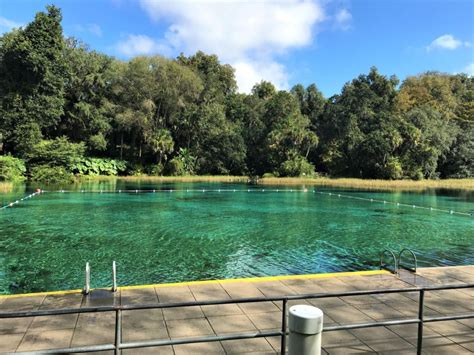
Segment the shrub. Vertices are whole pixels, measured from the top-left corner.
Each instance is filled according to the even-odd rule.
[[[0,156],[0,181],[19,180],[23,179],[26,171],[25,163],[23,160],[9,156]]]
[[[33,146],[31,150],[27,155],[28,161],[32,165],[38,165],[61,166],[69,169],[74,163],[83,158],[85,147],[84,143],[70,143],[66,137],[60,137],[53,140],[43,140],[39,143]]]
[[[181,176],[186,174],[185,165],[183,161],[183,160],[178,157],[176,157],[169,161],[166,167],[166,171],[167,175],[176,176]]]
[[[314,166],[306,160],[307,159],[300,155],[294,155],[285,162],[281,164],[280,171],[281,176],[285,176],[296,177],[304,175],[307,176],[314,176]]]
[[[30,179],[34,181],[38,181],[43,182],[48,184],[69,183],[74,182],[74,176],[63,167],[61,166],[56,166],[38,165],[30,168]]]
[[[147,171],[149,175],[157,176],[161,176],[162,175],[164,171],[164,167],[163,164],[158,163],[158,164],[151,165],[147,167]]]
[[[77,161],[69,167],[70,171],[76,174],[87,175],[102,175],[115,176],[125,172],[127,168],[127,165],[125,161],[112,159],[98,158],[82,158]]]

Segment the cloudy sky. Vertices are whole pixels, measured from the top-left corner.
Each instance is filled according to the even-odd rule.
[[[314,82],[327,97],[338,93],[345,82],[368,70],[374,64],[385,75],[394,74],[401,78],[429,70],[436,70],[451,73],[465,72],[474,76],[474,2],[470,0],[270,0],[73,0],[0,0],[0,33],[25,24],[49,3],[53,3],[62,9],[65,35],[80,38],[92,48],[124,60],[140,54],[159,54],[172,58],[182,52],[189,55],[198,50],[217,54],[221,60],[234,66],[240,91],[248,92],[255,83],[264,80],[272,81],[278,88],[287,89],[296,83],[309,84]]]

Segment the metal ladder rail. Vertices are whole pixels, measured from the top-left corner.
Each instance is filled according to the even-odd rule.
[[[411,249],[407,248],[404,248],[399,252],[398,257],[398,269],[403,269],[413,273],[416,273],[417,269],[417,258],[415,254]],[[402,264],[402,254],[407,252],[410,253],[412,257],[414,267],[409,267]]]
[[[398,265],[397,258],[395,254],[392,250],[388,249],[385,249],[380,255],[380,267],[381,271],[383,269],[395,274],[399,273],[398,272]],[[394,263],[394,269],[391,269],[389,268],[387,263],[384,263],[384,256],[387,255],[387,254],[392,256]]]

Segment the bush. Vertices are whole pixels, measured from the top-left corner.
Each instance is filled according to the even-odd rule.
[[[0,156],[0,181],[19,180],[24,179],[24,174],[26,171],[25,163],[23,160],[9,156]]]
[[[181,176],[186,174],[185,164],[184,164],[183,160],[178,157],[176,157],[169,161],[166,167],[166,171],[167,175],[176,176]]]
[[[161,176],[162,175],[164,171],[164,167],[163,164],[158,163],[158,164],[151,165],[147,167],[147,171],[149,175],[157,176]]]
[[[280,168],[280,172],[281,176],[298,177],[303,175],[308,176],[314,176],[314,166],[310,163],[303,156],[295,155],[283,163]]]
[[[385,176],[383,176],[387,179],[401,179],[403,176],[403,171],[402,166],[398,158],[389,158],[384,170]]]
[[[115,176],[125,172],[127,168],[127,165],[125,161],[117,160],[113,159],[95,158],[82,158],[74,163],[69,168],[70,171],[76,174],[87,175],[100,175]]]
[[[46,165],[38,165],[30,168],[30,179],[34,181],[38,181],[43,182],[48,184],[69,183],[74,182],[74,176],[63,167],[61,166],[55,166],[51,167]]]
[[[68,169],[79,160],[82,159],[85,151],[85,147],[84,143],[70,143],[66,137],[62,137],[52,140],[43,140],[39,143],[33,146],[31,150],[27,155],[28,161],[31,165],[38,165],[61,166]]]

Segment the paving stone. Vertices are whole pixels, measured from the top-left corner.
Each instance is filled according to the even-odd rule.
[[[260,292],[256,285],[253,283],[238,282],[240,283],[221,283],[222,288],[229,294],[231,298],[242,298],[261,297],[265,296]]]
[[[224,348],[222,346],[219,342],[211,342],[209,343],[201,343],[189,344],[177,345],[173,346],[174,351],[175,355],[182,355],[205,354],[225,354]]]
[[[279,308],[272,302],[253,302],[251,303],[239,303],[238,306],[247,314],[254,314],[270,312],[279,311]]]
[[[26,311],[39,309],[45,297],[46,296],[28,296],[24,297],[18,296],[20,297],[13,297],[5,299],[0,305],[0,309],[2,312],[13,311]]]
[[[10,318],[6,319],[0,319],[0,334],[13,334],[17,333],[26,332],[33,319],[31,318]]]
[[[23,338],[17,350],[18,351],[35,351],[48,349],[61,348],[65,348],[69,347],[73,333],[73,329],[66,329],[64,330],[54,330],[48,331],[32,332],[28,331]]]
[[[223,334],[232,333],[239,333],[255,331],[257,330],[251,320],[245,315],[230,315],[232,316],[207,317],[215,333],[219,335]]]
[[[411,353],[411,352],[415,351],[415,347],[411,344],[402,338],[398,337],[398,338],[379,339],[369,340],[363,342],[373,350],[379,353],[391,352],[400,353],[404,351]]]
[[[449,339],[459,345],[474,353],[474,332],[471,331],[470,333],[466,334],[455,335],[449,336]]]
[[[154,340],[169,339],[167,328],[164,321],[156,321],[151,324],[149,324],[145,327],[132,327],[124,326],[122,329],[122,341],[125,342],[143,341],[148,340]]]
[[[196,337],[209,335],[213,335],[214,333],[209,323],[206,319],[187,319],[185,320],[174,320],[166,321],[168,332],[171,338]]]
[[[113,344],[115,337],[115,327],[113,326],[93,325],[95,326],[81,327],[76,327],[73,334],[71,345],[73,347],[85,346],[92,345],[96,345]]]
[[[42,316],[33,318],[33,320],[29,327],[28,331],[44,331],[64,329],[74,329],[79,315],[77,314],[66,314],[64,315]]]
[[[260,330],[264,330],[281,329],[282,325],[282,311],[272,312],[263,313],[249,314],[248,316],[255,326]]]
[[[379,304],[363,305],[356,305],[357,309],[364,313],[373,319],[378,321],[382,321],[396,319],[402,319],[407,318],[407,316],[384,303]]]
[[[149,355],[147,354],[154,355],[174,355],[173,347],[171,346],[161,346],[159,347],[149,347],[145,348],[127,349],[122,350],[122,354],[125,355]]]
[[[116,312],[92,312],[90,313],[81,313],[78,318],[76,328],[80,328],[99,327],[112,329],[116,328],[115,327]]]
[[[378,339],[399,338],[399,335],[398,335],[389,329],[388,329],[384,327],[376,327],[372,328],[360,329],[354,329],[349,331],[355,336],[362,341]]]
[[[255,339],[235,340],[230,340],[221,342],[221,343],[225,350],[227,354],[249,353],[256,352],[272,352],[273,350],[272,346],[268,342],[265,338],[256,338]]]
[[[332,319],[341,324],[347,324],[358,323],[362,322],[373,321],[373,319],[353,306],[346,305],[348,306],[336,307],[320,308],[323,310],[324,314],[328,314]]]
[[[187,307],[167,308],[163,309],[164,320],[178,320],[198,318],[205,318],[204,314],[202,311],[200,306],[195,306],[191,307]]]
[[[0,334],[0,352],[13,352],[16,350],[24,336],[24,332],[20,332],[22,333],[12,334]]]
[[[348,331],[344,330],[337,330],[339,331],[323,332],[322,337],[322,346],[327,349],[335,345],[340,346],[351,346],[363,344],[360,340]]]
[[[130,328],[134,327],[141,328],[149,326],[154,326],[158,322],[163,320],[163,313],[161,309],[143,309],[139,310],[122,311],[122,327],[126,327]]]
[[[81,307],[83,300],[84,296],[80,293],[72,293],[74,294],[69,294],[49,295],[45,297],[39,309],[49,309],[70,308],[77,308]]]
[[[131,289],[121,290],[121,305],[146,304],[154,304],[158,303],[158,296],[153,288],[142,288],[138,289]]]
[[[231,315],[242,314],[243,314],[243,312],[240,307],[236,304],[227,304],[223,305],[218,305],[202,306],[201,308],[204,313],[206,317]]]

